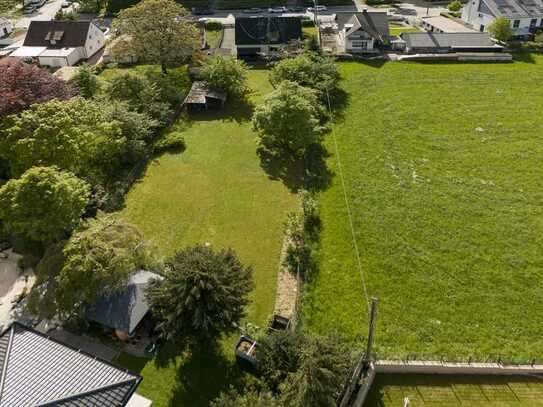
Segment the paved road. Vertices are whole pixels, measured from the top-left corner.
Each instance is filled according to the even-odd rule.
[[[40,8],[34,13],[29,15],[25,15],[21,18],[15,22],[15,28],[26,28],[30,25],[30,21],[36,20],[37,21],[47,21],[51,20],[61,7],[61,5],[64,0],[50,0]]]

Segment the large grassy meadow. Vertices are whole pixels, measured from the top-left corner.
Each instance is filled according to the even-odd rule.
[[[345,180],[346,192],[352,210],[354,231],[361,253],[362,273],[370,294],[380,298],[376,348],[382,357],[401,357],[411,354],[485,359],[498,357],[525,360],[543,356],[542,313],[543,281],[543,96],[539,85],[543,79],[543,57],[526,55],[524,60],[509,64],[489,64],[341,63],[342,87],[347,94],[347,100],[333,127]],[[320,195],[322,222],[321,246],[318,254],[319,274],[309,286],[304,303],[305,322],[309,329],[323,333],[337,328],[353,341],[362,341],[366,333],[367,309],[352,240],[332,135],[327,135],[326,143],[331,155],[328,164],[335,175],[332,186]]]

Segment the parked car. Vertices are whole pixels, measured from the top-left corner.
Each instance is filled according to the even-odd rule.
[[[46,0],[33,0],[30,4],[34,6],[35,8],[39,8],[43,6],[46,2]]]
[[[275,7],[273,8],[269,8],[268,11],[270,13],[283,13],[288,11],[286,7]]]
[[[248,14],[255,14],[262,13],[263,11],[262,9],[258,8],[254,7],[256,8],[252,8],[243,10],[243,13]]]
[[[323,5],[319,5],[319,6],[307,8],[307,11],[312,13],[316,12],[320,12],[328,10],[327,9],[327,7]]]
[[[302,7],[293,7],[289,8],[289,11],[292,12],[303,12],[304,10],[304,8]]]
[[[61,8],[64,8],[62,9],[70,7],[71,3],[67,2],[69,1],[65,1],[61,3]]]
[[[36,10],[37,9],[36,6],[32,5],[26,5],[23,10],[23,14],[33,14]]]

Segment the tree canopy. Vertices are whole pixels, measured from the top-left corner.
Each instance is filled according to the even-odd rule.
[[[156,63],[161,65],[162,71],[166,72],[167,68],[177,66],[183,63],[199,49],[200,41],[198,30],[194,24],[185,18],[190,14],[186,9],[172,0],[144,0],[136,5],[121,11],[113,23],[113,29],[122,34],[118,37],[119,44],[117,48],[120,53],[126,52],[137,57],[140,62]]]
[[[223,89],[230,97],[243,97],[249,92],[249,88],[247,84],[247,69],[244,62],[232,57],[213,56],[203,60],[202,64],[201,73],[202,79],[211,85]]]
[[[95,96],[99,89],[100,83],[98,78],[94,71],[93,67],[87,65],[83,65],[78,68],[76,73],[72,79],[72,81],[75,85],[80,95],[84,98],[91,98]]]
[[[94,219],[90,219],[73,233],[63,250],[64,262],[59,274],[55,277],[56,289],[54,293],[57,312],[65,316],[81,311],[85,305],[90,305],[101,295],[112,293],[124,287],[130,275],[141,269],[154,269],[157,264],[151,249],[137,228],[111,215],[102,215]]]
[[[454,12],[458,12],[462,9],[463,5],[462,4],[459,0],[454,0],[450,2],[447,7],[449,11]]]
[[[163,338],[168,341],[191,340],[200,338],[213,339],[224,333],[230,333],[245,314],[244,308],[248,303],[248,294],[252,288],[252,268],[243,266],[231,250],[214,251],[208,247],[199,245],[178,251],[172,258],[166,261],[163,281],[157,281],[148,289],[148,298],[153,314],[158,320],[157,328]]]
[[[0,188],[0,217],[7,232],[19,234],[36,241],[45,242],[55,241],[78,225],[88,203],[90,194],[90,186],[70,173],[61,171],[54,167],[33,167],[25,172],[19,179],[12,179]]]
[[[275,153],[287,152],[296,158],[301,158],[310,145],[319,141],[323,128],[320,124],[319,113],[320,105],[315,91],[290,81],[282,81],[274,92],[267,96],[262,104],[256,108],[252,118],[253,126],[259,133],[261,146]]]
[[[281,82],[285,80],[298,83],[297,84],[317,90],[321,95],[327,90],[332,93],[337,86],[340,76],[336,65],[333,59],[314,52],[307,52],[294,58],[290,58],[284,59],[274,66],[270,73],[270,81],[274,87],[278,87]]]
[[[270,393],[265,391],[259,392],[253,390],[251,391],[240,393],[234,390],[230,390],[229,392],[221,393],[218,398],[211,402],[211,407],[279,407],[283,405]]]
[[[110,179],[118,171],[129,147],[144,148],[144,141],[134,137],[142,137],[148,134],[151,123],[143,117],[136,117],[122,104],[109,104],[99,105],[95,101],[74,98],[67,101],[54,100],[34,106],[11,118],[3,133],[3,138],[0,143],[0,155],[8,161],[13,176],[17,176],[33,166],[55,166],[97,183],[107,183]]]
[[[337,407],[337,400],[348,377],[353,361],[347,348],[337,336],[324,337],[308,336],[305,341],[300,354],[299,366],[295,372],[289,374],[281,387],[282,406],[293,407],[317,406],[328,407]]]
[[[106,90],[107,95],[112,99],[126,102],[131,109],[140,113],[144,113],[161,124],[165,122],[167,117],[171,113],[168,103],[162,101],[160,89],[144,75],[128,72],[116,76],[109,80]]]
[[[488,26],[488,30],[492,37],[501,42],[506,42],[513,36],[513,32],[510,21],[504,17],[498,17]]]
[[[6,58],[0,61],[0,96],[0,117],[4,117],[10,114],[18,113],[34,103],[42,103],[54,99],[68,99],[73,95],[73,91],[69,85],[64,81],[55,77],[45,70],[34,65],[26,64],[15,58]]]

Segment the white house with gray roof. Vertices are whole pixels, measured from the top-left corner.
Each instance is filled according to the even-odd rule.
[[[79,407],[83,406],[94,407],[122,407],[134,405],[142,399],[138,397],[133,400],[134,393],[142,379],[140,376],[120,368],[78,349],[72,348],[43,334],[16,322],[0,335],[0,406],[5,407]]]
[[[482,32],[488,31],[488,26],[496,19],[500,17],[505,17],[510,21],[515,37],[529,37],[539,28],[543,28],[543,0],[469,0],[464,7],[462,13],[462,19],[476,30]]]

